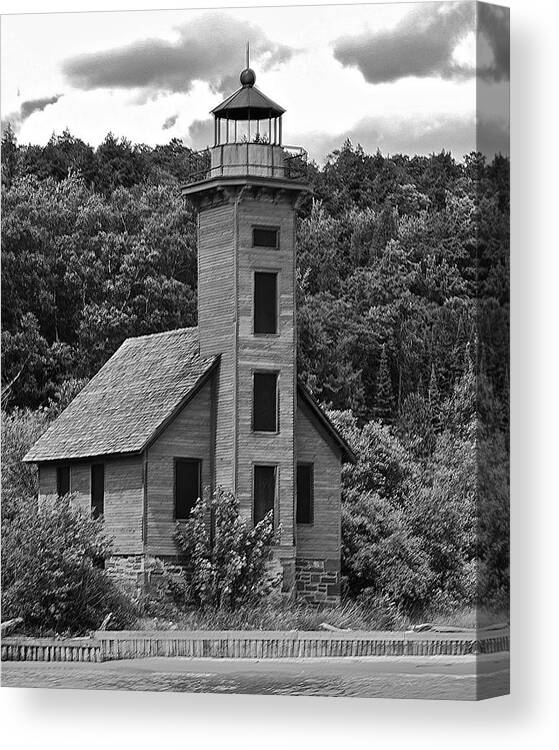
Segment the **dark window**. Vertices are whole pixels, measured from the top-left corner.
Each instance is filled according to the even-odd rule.
[[[259,334],[269,334],[277,332],[277,274],[269,272],[255,272],[254,281],[254,333]]]
[[[313,464],[297,464],[297,524],[312,524],[313,522]]]
[[[181,520],[187,519],[196,502],[201,495],[201,461],[194,459],[175,459],[175,518]]]
[[[264,247],[276,249],[278,246],[278,237],[279,233],[277,228],[265,227],[253,227],[253,247]]]
[[[56,472],[57,494],[60,497],[65,495],[70,492],[70,466],[58,466]]]
[[[278,432],[278,420],[277,373],[254,373],[253,380],[253,431]]]
[[[104,514],[104,464],[95,464],[91,466],[91,504],[92,514],[95,519]]]
[[[253,514],[253,520],[255,525],[261,521],[270,510],[274,510],[276,479],[276,468],[273,466],[254,466]]]

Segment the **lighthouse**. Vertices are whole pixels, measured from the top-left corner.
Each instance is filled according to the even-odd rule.
[[[256,522],[273,509],[275,526],[281,527],[281,544],[278,552],[285,567],[294,569],[296,534],[294,513],[296,490],[296,390],[295,247],[296,209],[301,196],[310,189],[304,181],[305,156],[303,149],[285,148],[282,142],[282,119],[285,110],[255,87],[256,75],[249,66],[240,73],[241,87],[213,110],[215,143],[209,150],[208,166],[201,179],[183,187],[183,194],[198,206],[198,325],[201,357],[220,355],[215,442],[215,484],[234,491],[242,511]]]
[[[39,465],[39,499],[71,493],[75,504],[105,518],[105,531],[112,537],[114,553],[106,569],[126,584],[139,588],[150,582],[155,558],[180,566],[183,561],[174,537],[176,525],[186,520],[200,495],[220,488],[235,493],[244,519],[255,525],[271,511],[278,542],[272,551],[285,593],[313,603],[337,603],[340,595],[341,520],[341,464],[354,455],[326,414],[296,376],[296,214],[301,197],[308,193],[305,150],[284,145],[282,119],[286,111],[256,87],[256,75],[246,62],[237,90],[212,110],[214,144],[192,158],[195,166],[181,192],[197,208],[198,276],[198,326],[128,338],[30,450],[25,460]]]

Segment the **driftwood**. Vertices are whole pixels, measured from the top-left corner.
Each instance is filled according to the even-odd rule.
[[[0,625],[0,635],[3,637],[7,636],[11,633],[23,622],[23,618],[19,617],[6,621]]]
[[[350,632],[351,630],[352,629],[346,628],[341,628],[333,626],[325,622],[319,624],[319,628],[323,630],[334,632]]]
[[[99,629],[100,631],[106,630],[107,627],[110,620],[112,616],[112,612],[109,612],[102,622]]]
[[[417,632],[431,631],[437,633],[466,633],[471,632],[499,630],[506,629],[510,623],[502,622],[480,627],[468,627],[448,625],[444,625],[440,624],[436,625],[426,623],[414,626],[410,630]]]

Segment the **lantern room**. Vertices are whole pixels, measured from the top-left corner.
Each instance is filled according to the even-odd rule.
[[[282,139],[282,117],[285,110],[256,87],[256,75],[249,65],[248,46],[246,68],[240,74],[241,87],[210,112],[214,118],[214,146],[194,155],[193,168],[188,182],[192,187],[187,189],[188,194],[194,192],[209,179],[236,178],[272,178],[277,180],[305,182],[307,174],[306,165],[307,154],[304,149],[284,145]]]
[[[256,76],[253,70],[248,67],[240,74],[241,87],[223,102],[211,111],[214,116],[214,147],[231,143],[255,143],[282,146],[282,115],[286,111],[255,87]]]

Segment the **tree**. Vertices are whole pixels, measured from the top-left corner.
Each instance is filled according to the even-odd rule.
[[[300,222],[298,229],[298,265],[300,276],[300,283],[303,290],[308,293],[313,294],[320,292],[335,292],[339,289],[343,262],[341,257],[339,240],[340,230],[339,223],[327,215],[323,205],[319,202],[314,202],[309,218]]]
[[[1,181],[2,187],[9,189],[16,175],[18,155],[18,150],[16,137],[12,125],[8,122],[2,132],[1,147],[0,151],[1,155]]]
[[[428,390],[428,400],[430,408],[433,428],[437,429],[439,425],[440,399],[440,393],[434,364],[432,364]]]
[[[2,514],[4,518],[13,514],[19,498],[36,498],[38,491],[37,471],[35,467],[21,463],[22,459],[31,446],[42,434],[48,426],[50,418],[47,410],[39,410],[33,411],[28,410],[14,410],[10,412],[2,411],[1,432]]]
[[[383,343],[377,377],[376,386],[376,414],[377,418],[385,422],[391,421],[394,410],[394,399],[391,378],[388,363],[388,359],[386,351],[386,347]]]
[[[125,138],[117,138],[110,132],[97,149],[95,155],[96,167],[95,188],[107,196],[118,187],[129,188],[143,181],[147,173],[142,151],[139,147],[135,147]]]
[[[154,332],[196,324],[196,240],[194,214],[185,208],[176,185],[117,188],[108,199],[87,187],[83,179],[74,176],[59,181],[28,176],[16,179],[3,196],[2,251],[3,386],[9,386],[9,403],[16,407],[45,405],[61,383],[71,377],[89,377],[100,368],[127,336]]]
[[[373,493],[357,497],[354,502],[345,504],[342,511],[343,571],[347,578],[353,595],[366,593],[369,607],[384,603],[392,604],[396,615],[408,615],[419,614],[429,601],[433,577],[428,565],[428,557],[422,549],[420,538],[411,535],[403,514],[395,510],[389,501]]]

